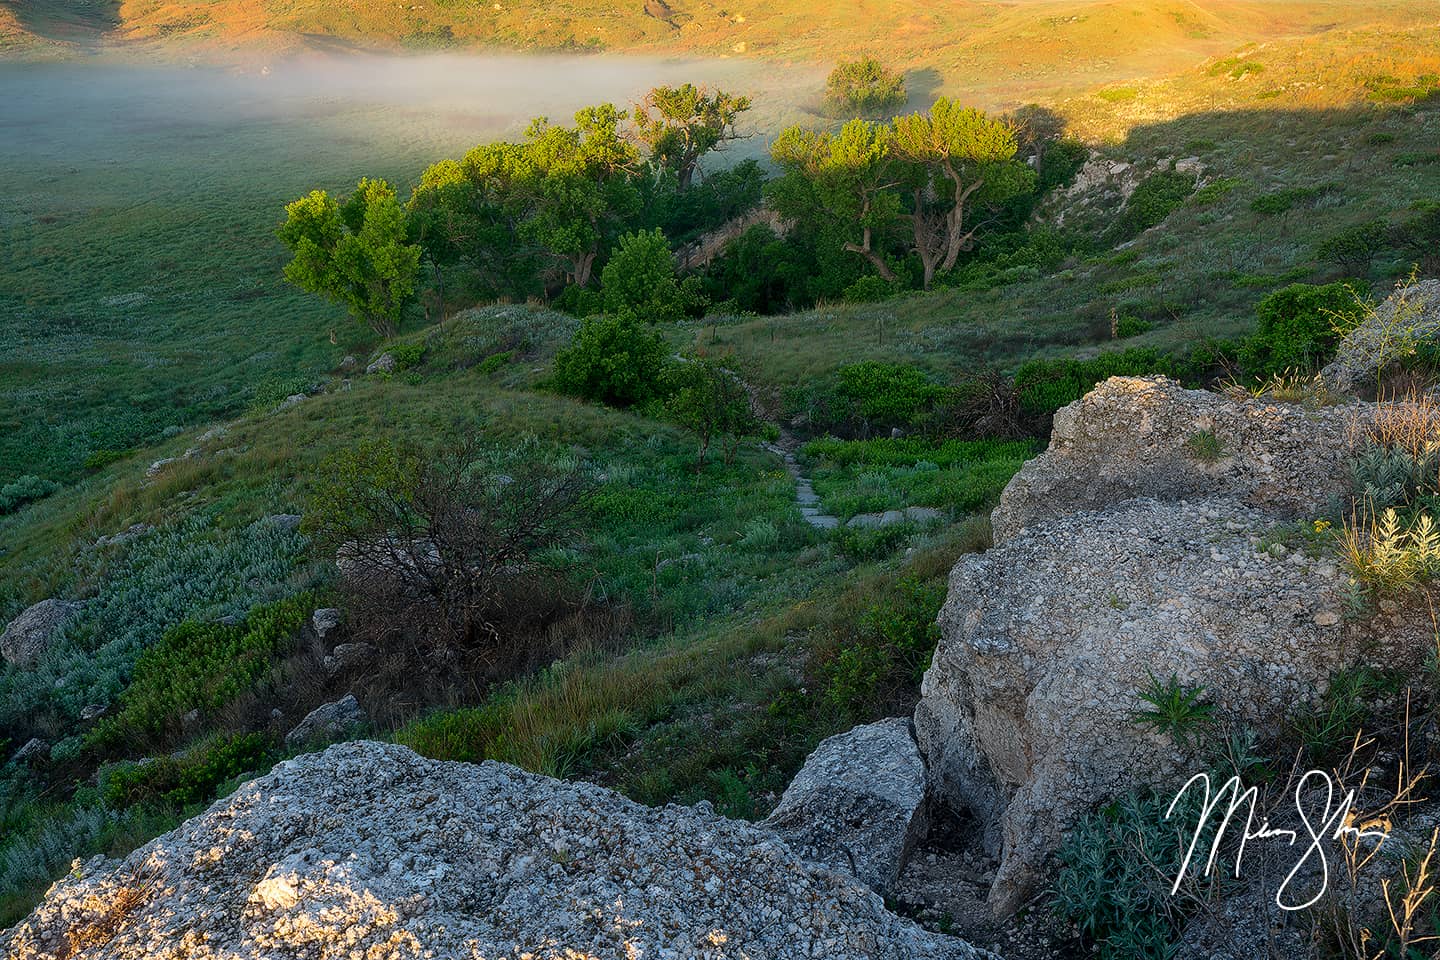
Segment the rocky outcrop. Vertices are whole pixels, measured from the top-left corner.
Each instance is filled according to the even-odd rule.
[[[285,737],[287,746],[294,747],[337,739],[368,721],[367,715],[352,693],[337,701],[321,705],[312,711],[293,729]]]
[[[1414,346],[1423,345],[1433,347],[1440,338],[1440,280],[1426,280],[1398,290],[1382,303],[1342,340],[1331,363],[1322,370],[1321,378],[1328,389],[1341,393],[1374,394],[1379,379],[1389,367],[1405,357]]]
[[[1002,856],[989,901],[1001,913],[1018,907],[1034,887],[1040,866],[1079,815],[1137,785],[1163,785],[1193,762],[1182,744],[1138,724],[1133,715],[1145,706],[1139,696],[1153,677],[1200,688],[1219,716],[1265,725],[1320,695],[1335,672],[1364,653],[1369,661],[1394,665],[1419,662],[1433,641],[1427,615],[1410,618],[1400,609],[1382,631],[1368,631],[1343,619],[1350,580],[1333,559],[1263,545],[1259,536],[1276,523],[1273,517],[1228,498],[1167,503],[1141,498],[1101,511],[1036,522],[993,551],[965,557],[952,572],[940,622],[943,637],[924,680],[915,724],[937,796],[952,808],[973,811],[986,826],[986,846]]]
[[[884,895],[890,893],[916,841],[925,833],[926,769],[914,739],[909,718],[895,718],[858,727],[827,739],[809,756],[765,824],[778,832],[801,856],[850,874]]]
[[[1312,514],[1325,508],[1332,498],[1348,490],[1348,459],[1355,411],[1343,406],[1311,410],[1297,405],[1253,400],[1242,402],[1204,391],[1187,390],[1167,378],[1113,378],[1103,383],[1080,400],[1056,412],[1050,448],[1026,464],[1006,488],[992,517],[995,541],[1002,544],[1036,521],[1104,507],[1136,496],[1175,501],[1198,497],[1230,497],[1284,515]]]
[[[57,632],[84,607],[81,603],[65,601],[51,598],[32,605],[11,621],[0,635],[0,656],[9,664],[23,668],[33,667],[47,653]]]
[[[360,741],[288,761],[120,862],[97,857],[62,878],[30,916],[0,937],[0,953],[15,960],[46,959],[80,936],[92,956],[116,960],[207,960],[236,957],[507,958],[754,958],[824,957],[828,960],[967,960],[991,956],[951,937],[928,933],[886,911],[880,897],[849,877],[804,861],[769,830],[682,807],[646,808],[593,784],[560,782],[493,761],[478,765],[424,760],[404,747]]]

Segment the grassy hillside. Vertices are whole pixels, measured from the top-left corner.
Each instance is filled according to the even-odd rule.
[[[696,441],[659,408],[615,410],[555,393],[551,363],[578,323],[537,303],[475,305],[439,324],[410,323],[397,345],[410,362],[392,374],[361,373],[378,344],[333,307],[283,284],[275,227],[284,201],[316,185],[343,191],[362,174],[390,176],[406,191],[426,162],[518,129],[527,117],[606,98],[628,103],[654,83],[694,78],[756,95],[755,136],[734,154],[763,153],[769,131],[806,114],[824,70],[751,61],[494,60],[469,73],[459,61],[365,58],[339,70],[239,72],[61,64],[1,65],[0,162],[10,173],[0,204],[0,484],[28,472],[60,482],[56,492],[0,518],[0,622],[45,596],[90,601],[38,670],[0,669],[0,757],[35,735],[52,743],[48,763],[0,772],[0,924],[22,912],[76,854],[132,847],[287,751],[281,737],[309,709],[354,688],[371,712],[370,734],[401,740],[434,757],[510,760],[536,770],[612,783],[644,802],[709,799],[733,816],[762,814],[817,738],[857,722],[907,711],[930,648],[945,575],[959,553],[986,545],[985,512],[1037,442],[942,438],[818,439],[795,450],[830,516],[928,507],[895,526],[818,529],[805,521],[781,459],[754,438],[697,470]],[[987,366],[1010,371],[1034,356],[1089,355],[1135,345],[1169,349],[1249,332],[1258,299],[1286,283],[1348,277],[1381,293],[1411,265],[1383,243],[1367,262],[1338,265],[1321,252],[1326,238],[1368,220],[1397,221],[1440,194],[1440,25],[1313,30],[1360,17],[1348,3],[1044,4],[976,5],[970,19],[901,3],[799,25],[802,10],[768,5],[726,17],[677,2],[673,29],[628,7],[544,8],[543,45],[583,44],[603,24],[609,46],[818,58],[880,36],[922,100],[942,86],[983,104],[1048,90],[1047,104],[1133,187],[1182,163],[1200,187],[1147,229],[1112,233],[1129,209],[1104,182],[1066,187],[1006,249],[969,256],[956,284],[870,303],[839,303],[774,317],[716,315],[663,326],[668,347],[731,357],[774,421],[806,413],[807,394],[857,360],[905,360],[943,384]],[[543,668],[496,678],[395,648],[363,673],[328,675],[316,643],[234,624],[281,608],[288,624],[345,597],[314,529],[288,529],[275,515],[314,514],[317,490],[339,455],[376,440],[446,449],[473,438],[500,457],[585,468],[594,483],[575,542],[554,551],[587,618],[567,620],[534,656]],[[227,45],[414,41],[513,43],[532,7],[146,2],[121,4],[119,37]],[[68,43],[75,6],[6,4],[15,44]],[[186,635],[267,644],[238,666],[187,656]],[[126,734],[97,742],[93,706]],[[1417,5],[1397,3],[1364,14],[1405,21]],[[142,730],[122,720],[145,709],[159,721]],[[1198,63],[1171,77],[1146,77],[1190,57]],[[1029,50],[1028,67],[991,82]]]
[[[824,62],[868,51],[912,72],[911,87],[922,95],[963,90],[988,102],[1019,101],[1076,92],[1099,84],[1166,75],[1248,43],[1262,43],[1362,25],[1407,26],[1434,20],[1433,6],[1420,0],[1379,0],[1373,3],[1234,0],[1022,0],[1008,3],[965,0],[940,7],[917,0],[848,0],[820,5],[785,2],[679,0],[646,4],[630,0],[465,2],[438,0],[413,5],[361,0],[3,0],[21,32],[69,42],[87,33],[92,41],[135,44],[162,54],[166,47],[198,45],[212,52],[372,49],[447,50],[494,46],[527,50],[639,52]]]

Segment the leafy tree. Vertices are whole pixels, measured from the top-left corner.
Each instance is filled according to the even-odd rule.
[[[565,264],[568,278],[577,285],[586,286],[603,242],[639,208],[639,194],[632,179],[640,161],[636,149],[620,135],[619,125],[627,115],[609,104],[580,109],[575,115],[576,127],[553,126],[543,117],[534,121],[526,132],[527,143],[514,159],[521,167],[516,178],[527,210],[519,228],[519,234]]]
[[[368,325],[378,336],[388,338],[398,332],[403,308],[416,291],[421,247],[408,241],[406,215],[387,181],[367,179],[360,180],[354,193],[341,204],[324,191],[314,191],[286,206],[287,221],[279,228],[278,235],[295,257],[284,269],[284,277],[294,285],[345,306],[354,318]]]
[[[654,321],[670,321],[682,319],[696,298],[694,292],[677,280],[675,260],[664,234],[658,229],[622,235],[601,276],[602,303],[605,311],[620,316],[628,316]]]
[[[1016,162],[1017,140],[1013,126],[941,97],[927,114],[917,113],[894,119],[893,151],[904,171],[900,175],[911,196],[908,217],[912,225],[913,246],[922,263],[924,287],[928,288],[936,274],[953,270],[960,253],[971,248],[980,225],[967,219],[967,212],[978,203],[997,205],[1033,189],[1036,174],[1023,163]]]
[[[726,463],[730,462],[741,438],[757,429],[759,422],[751,410],[748,394],[741,379],[731,370],[707,358],[690,357],[672,365],[668,378],[670,395],[664,406],[668,415],[698,436],[697,471],[702,468],[712,441],[718,438],[724,443]]]
[[[653,399],[659,392],[668,352],[664,339],[632,316],[592,316],[583,320],[570,345],[555,356],[555,387],[565,393],[617,406],[627,406]]]
[[[904,75],[888,69],[871,55],[856,61],[844,62],[837,65],[828,77],[825,97],[826,107],[834,113],[864,116],[877,116],[904,105],[906,98]]]
[[[856,118],[846,123],[837,134],[809,131],[797,126],[784,130],[772,146],[772,157],[784,174],[771,186],[771,203],[781,215],[814,222],[831,221],[840,224],[842,250],[860,255],[888,282],[897,280],[880,247],[879,239],[892,232],[901,215],[899,200],[892,188],[896,185],[892,153],[894,138],[892,127]]]
[[[1316,248],[1316,254],[1319,258],[1332,261],[1342,269],[1362,273],[1368,272],[1375,256],[1387,239],[1387,229],[1384,221],[1374,220],[1344,229],[1320,242]]]
[[[678,87],[661,86],[652,89],[635,112],[633,118],[639,139],[649,148],[652,160],[676,174],[680,191],[689,188],[701,157],[729,140],[737,139],[734,123],[739,114],[752,108],[750,98],[721,91],[709,93],[703,88],[686,83]]]

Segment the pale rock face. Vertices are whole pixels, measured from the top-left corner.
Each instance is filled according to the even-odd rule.
[[[286,735],[286,744],[293,747],[338,738],[367,721],[367,715],[352,693],[347,695],[340,700],[322,705],[309,713],[297,726]]]
[[[1433,345],[1440,337],[1440,281],[1432,279],[1398,290],[1377,307],[1374,312],[1344,338],[1337,349],[1335,359],[1322,370],[1321,379],[1331,390],[1343,393],[1374,393],[1379,378],[1388,366],[1403,354],[1405,342]]]
[[[1168,378],[1114,378],[1104,381],[1082,399],[1056,412],[1050,447],[1023,467],[1007,486],[991,519],[996,543],[1003,543],[1036,521],[1107,506],[1130,498],[1149,497],[1169,501],[1201,497],[1230,497],[1286,516],[1314,515],[1349,488],[1348,464],[1358,407],[1339,406],[1310,410],[1297,405],[1255,400],[1240,402],[1207,391],[1187,390]],[[1192,437],[1211,433],[1220,446],[1219,458],[1207,463],[1192,450]]]
[[[807,956],[839,960],[992,960],[993,956],[889,914],[876,894],[849,877],[802,860],[769,829],[684,807],[646,808],[595,785],[557,781],[492,761],[478,765],[424,760],[404,747],[359,740],[288,761],[120,862],[96,857],[61,880],[27,919],[0,935],[0,954],[18,960],[48,958],[70,933],[95,931],[99,942],[85,955],[114,960],[215,960],[242,957],[499,958],[694,958],[770,960]]]
[[[1035,890],[1045,858],[1059,847],[1065,832],[1088,810],[1137,786],[1180,783],[1199,770],[1183,745],[1136,722],[1134,714],[1145,706],[1139,697],[1152,676],[1202,688],[1219,716],[1257,725],[1276,722],[1297,705],[1318,698],[1332,676],[1366,650],[1367,661],[1396,666],[1415,662],[1433,642],[1428,615],[1399,612],[1379,631],[1342,620],[1349,580],[1333,558],[1260,551],[1255,539],[1277,520],[1230,498],[1170,503],[1137,498],[1105,510],[1034,522],[988,553],[966,556],[954,569],[939,620],[943,636],[924,681],[914,724],[938,800],[957,810],[971,809],[986,826],[986,845],[1002,859],[989,899],[997,912],[1012,912]],[[1379,633],[1378,642],[1361,645],[1358,638]]]
[[[83,604],[51,598],[40,602],[28,608],[11,621],[0,635],[0,654],[7,663],[23,668],[32,667],[47,653],[56,633],[83,608]]]
[[[824,740],[807,759],[764,824],[776,830],[796,852],[813,861],[850,874],[884,895],[891,892],[908,856],[926,827],[926,767],[913,737],[909,718],[901,717],[857,727]]]
[[[367,366],[365,371],[367,374],[384,373],[393,373],[397,367],[397,362],[393,354],[387,352],[382,354]]]

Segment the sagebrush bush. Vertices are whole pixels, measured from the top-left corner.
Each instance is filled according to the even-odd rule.
[[[262,520],[238,529],[224,527],[199,514],[182,522],[132,542],[100,579],[82,613],[61,629],[44,661],[31,671],[0,670],[0,725],[53,732],[69,731],[84,705],[114,703],[128,682],[135,659],[170,627],[186,620],[205,620],[241,615],[257,604],[272,601],[303,588],[313,572],[300,565],[309,541],[302,534]]]
[[[1075,925],[1081,939],[1100,960],[1168,960],[1185,921],[1205,899],[1209,883],[1202,884],[1191,876],[1183,883],[1181,896],[1171,894],[1171,885],[1179,872],[1189,835],[1199,821],[1201,793],[1191,789],[1167,821],[1166,813],[1172,799],[1148,792],[1127,795],[1085,817],[1070,834],[1059,854],[1060,865],[1052,889],[1052,907],[1062,919]],[[1210,818],[1197,848],[1207,854],[1218,818]]]
[[[44,498],[59,489],[59,484],[46,480],[34,475],[25,475],[0,487],[0,515],[12,512],[27,504]]]

